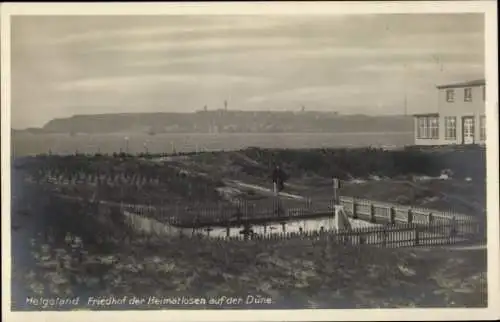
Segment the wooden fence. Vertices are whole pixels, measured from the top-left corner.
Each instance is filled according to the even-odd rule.
[[[287,208],[285,203],[280,200],[270,200],[270,202],[259,204],[250,202],[246,200],[236,200],[233,204],[222,203],[210,205],[205,205],[187,206],[176,204],[160,207],[141,205],[122,204],[122,209],[126,211],[175,225],[190,225],[195,222],[199,225],[218,225],[233,221],[250,221],[255,222],[270,221],[274,219],[287,220],[291,220],[301,218],[309,218],[321,215],[314,211],[308,204],[308,202],[304,202],[302,207]],[[324,216],[328,216],[332,208],[325,208],[322,214]]]
[[[139,216],[128,214],[137,218],[130,217],[130,223],[135,229],[153,237],[161,238],[167,235],[172,238],[186,238],[190,240],[196,239],[220,242],[220,246],[230,242],[243,242],[254,241],[263,243],[283,240],[296,241],[300,240],[323,241],[328,243],[348,246],[371,245],[386,247],[434,246],[479,241],[482,233],[481,226],[477,223],[469,221],[455,221],[451,223],[411,224],[403,224],[356,228],[349,230],[324,229],[295,232],[267,233],[261,234],[246,233],[242,230],[236,235],[230,235],[228,227],[226,235],[212,235],[212,228],[183,229],[161,223],[152,219],[147,219]]]
[[[196,220],[199,224],[210,225],[220,224],[233,220],[253,221],[255,222],[278,219],[283,220],[290,220],[329,216],[333,214],[333,201],[329,201],[317,207],[314,201],[309,199],[299,202],[295,202],[294,207],[287,207],[287,201],[274,199],[264,203],[260,204],[245,200],[237,200],[234,204],[202,205],[190,207],[185,207],[178,205],[173,205],[161,207],[125,204],[122,205],[125,210],[142,216],[151,217],[161,221],[167,221],[173,224],[180,224],[184,221],[189,224]],[[450,223],[454,220],[475,222],[474,217],[458,213],[419,208],[341,196],[340,201],[349,217],[375,223],[388,224],[417,224]],[[178,221],[172,223],[173,218]]]
[[[348,231],[344,230],[311,231],[299,233],[284,233],[248,236],[214,237],[216,241],[242,241],[253,240],[257,241],[290,240],[313,240],[317,241],[322,240],[330,243],[348,246],[373,245],[384,247],[399,247],[432,246],[454,244],[465,242],[472,242],[476,241],[479,227],[474,223],[466,222],[468,223],[458,223],[454,225],[444,224],[435,224],[423,226],[419,225],[413,225],[370,227],[366,227],[353,229]]]
[[[428,209],[414,208],[344,197],[340,200],[351,217],[370,221],[383,225],[372,227],[361,227],[352,229],[348,231],[330,230],[315,230],[296,232],[287,232],[263,234],[242,233],[238,235],[230,234],[230,226],[265,225],[270,221],[279,222],[284,226],[288,222],[311,218],[314,214],[310,208],[286,209],[284,217],[271,217],[263,213],[241,212],[242,216],[235,218],[231,209],[193,209],[194,216],[168,216],[160,215],[155,224],[143,221],[140,225],[150,227],[145,230],[160,232],[187,237],[199,236],[222,241],[256,240],[311,239],[326,238],[334,244],[355,245],[377,245],[387,247],[403,247],[425,245],[441,245],[465,242],[485,242],[486,232],[485,226],[476,221],[472,217],[454,213],[441,212]],[[132,206],[129,210],[143,219],[153,217],[154,207],[142,207]],[[227,234],[215,236],[211,234],[212,226],[226,227]],[[246,202],[235,208],[241,210]],[[316,213],[321,218],[325,218],[324,214]],[[331,209],[326,209],[326,214],[331,213]],[[184,226],[188,229],[175,229]],[[167,228],[160,223],[166,223]]]
[[[234,227],[202,227],[191,221],[190,227],[178,227],[179,218],[173,217],[160,221],[140,213],[129,212],[121,208],[127,220],[128,225],[136,231],[147,236],[159,238],[169,237],[194,239],[199,238],[212,241],[230,242],[246,241],[251,240],[261,242],[281,240],[325,240],[332,244],[353,245],[376,245],[386,247],[429,246],[451,244],[463,242],[484,242],[485,227],[478,222],[467,220],[456,219],[448,221],[401,223],[389,224],[367,227],[361,227],[348,230],[340,230],[332,229],[328,226],[320,227],[312,225],[294,232],[282,230],[281,234],[269,229],[264,229],[259,232],[258,225],[247,225],[244,221]],[[111,204],[95,201],[99,207],[104,207],[103,211],[96,211],[94,215],[112,213],[108,211],[120,206],[116,204]],[[73,202],[82,205],[83,200],[71,198]],[[153,207],[147,211],[155,211]]]
[[[430,209],[417,207],[405,206],[400,205],[350,197],[341,197],[340,201],[349,215],[354,218],[357,218],[374,222],[405,223],[410,224],[414,223],[421,224],[444,223],[450,222],[454,218],[457,220],[470,221],[474,221],[474,217],[458,213]]]

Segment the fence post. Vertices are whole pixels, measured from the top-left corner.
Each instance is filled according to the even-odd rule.
[[[394,225],[395,223],[395,214],[396,210],[392,205],[389,209],[389,219],[391,224]]]
[[[433,215],[431,212],[428,214],[428,223],[429,225],[433,224],[434,220]]]
[[[376,222],[375,215],[375,207],[373,203],[370,203],[370,222],[374,223]]]
[[[320,243],[322,243],[324,247],[323,248],[323,256],[324,258],[328,258],[329,257],[328,254],[330,253],[329,248],[329,244],[327,239],[326,236],[322,235],[321,237],[320,235]]]
[[[282,231],[285,232],[286,232],[286,223],[284,222],[281,223],[282,227]]]
[[[413,216],[412,209],[410,208],[408,209],[407,218],[407,224],[412,224],[413,222]]]
[[[340,182],[338,178],[333,178],[333,198],[334,206],[340,205],[340,195],[339,197]]]
[[[454,215],[451,220],[450,235],[450,243],[454,243],[457,232],[456,222],[456,218]]]
[[[415,246],[417,246],[420,244],[419,227],[417,226],[415,226]]]
[[[356,199],[353,196],[352,201],[352,215],[354,219],[357,219],[358,218],[357,211]]]

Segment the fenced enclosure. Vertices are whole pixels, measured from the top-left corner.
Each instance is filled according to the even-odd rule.
[[[408,215],[396,221],[396,214],[402,210],[394,205],[383,205],[378,207],[372,202],[365,200],[358,201],[351,198],[356,206],[361,205],[367,207],[369,210],[348,213],[352,219],[361,217],[374,218],[378,225],[370,227],[359,227],[348,230],[338,230],[310,225],[311,229],[302,229],[298,232],[286,232],[285,226],[294,223],[298,223],[301,219],[320,220],[333,220],[333,214],[331,210],[326,217],[321,213],[310,213],[306,208],[285,212],[288,216],[270,217],[252,217],[252,213],[247,212],[245,216],[235,216],[229,210],[225,212],[218,209],[200,210],[195,217],[190,216],[185,218],[160,216],[163,220],[156,220],[147,212],[156,212],[153,207],[130,206],[122,208],[129,216],[131,226],[158,237],[165,235],[172,237],[189,238],[197,237],[214,239],[224,241],[257,240],[296,239],[316,239],[327,235],[329,240],[336,243],[340,240],[347,245],[359,245],[366,244],[393,247],[450,244],[465,242],[479,242],[484,241],[486,229],[482,224],[469,217],[458,214],[433,212],[426,209],[403,209]],[[274,223],[283,228],[274,232],[264,229]],[[231,227],[243,227],[237,235],[230,233]],[[253,227],[265,227],[260,233],[253,233]],[[414,212],[423,219],[410,221]],[[224,217],[224,213],[233,215]],[[220,234],[215,234],[218,229]]]
[[[230,222],[238,222],[243,220],[257,223],[272,220],[292,220],[302,218],[310,218],[331,216],[334,208],[334,201],[330,200],[317,203],[313,200],[307,199],[298,202],[294,201],[293,207],[289,207],[289,200],[274,198],[269,198],[260,204],[249,200],[239,199],[230,204],[226,203],[200,205],[191,207],[183,207],[179,205],[162,206],[122,204],[124,210],[143,216],[149,217],[175,225],[192,225],[194,220],[199,225],[204,226],[226,224]],[[474,217],[454,212],[446,212],[430,209],[418,208],[349,197],[340,197],[340,203],[351,218],[368,221],[373,223],[390,224],[449,224],[453,221],[474,222]]]
[[[99,202],[119,209],[121,214],[129,213],[129,222],[132,228],[158,236],[168,235],[189,238],[200,236],[219,240],[246,240],[303,239],[320,234],[333,242],[341,240],[343,244],[352,245],[370,244],[391,247],[412,246],[424,244],[446,244],[459,242],[484,240],[485,230],[484,224],[477,223],[472,216],[451,212],[446,212],[342,196],[337,200],[342,205],[349,218],[377,225],[376,227],[361,227],[346,231],[331,230],[331,225],[318,226],[314,229],[303,229],[299,232],[287,232],[286,226],[299,220],[328,218],[332,219],[335,201],[331,199],[299,198],[294,199],[272,196],[268,196],[254,199],[242,197],[205,202],[191,205],[173,200],[157,199],[148,205],[140,204],[126,204],[117,200],[103,200]],[[126,186],[148,185],[152,188],[162,185],[162,181],[169,182],[174,179],[165,179],[153,176],[149,177],[115,175],[113,180],[100,180],[105,185],[97,184],[100,189],[90,190],[95,192],[95,198],[100,199],[108,195],[106,187],[117,186],[116,193]],[[99,176],[87,176],[82,174],[67,180],[62,174],[54,185],[60,187],[66,185],[81,186],[77,183],[95,182]],[[272,223],[283,225],[273,232],[265,230],[258,234],[251,232],[251,227],[270,225]],[[235,236],[229,232],[231,227],[245,227],[241,233]],[[228,232],[215,234],[215,230],[227,228]],[[175,182],[182,181],[182,177],[176,177]]]
[[[355,228],[348,230],[322,229],[318,230],[305,230],[298,232],[272,232],[261,234],[252,233],[251,226],[245,227],[236,235],[230,235],[228,227],[226,235],[214,235],[212,227],[196,227],[194,222],[192,228],[180,228],[153,220],[130,214],[128,224],[136,230],[153,238],[161,238],[166,237],[193,240],[217,241],[222,246],[227,242],[244,242],[255,241],[264,243],[282,240],[305,240],[349,246],[371,245],[385,247],[404,247],[445,245],[480,241],[484,233],[482,226],[475,222],[455,220],[449,223],[436,222],[429,224],[389,224],[381,226]]]
[[[397,222],[393,223],[385,222],[369,227],[354,227],[350,230],[342,230],[330,229],[326,224],[323,228],[311,225],[299,231],[292,231],[284,228],[298,218],[293,216],[276,218],[274,231],[270,229],[255,233],[256,227],[274,224],[267,219],[260,222],[252,222],[249,218],[241,217],[239,221],[225,222],[220,219],[219,225],[203,225],[196,221],[163,213],[158,219],[150,214],[159,214],[158,208],[135,205],[122,205],[105,201],[61,198],[50,193],[50,198],[42,198],[42,202],[49,201],[50,207],[44,207],[51,220],[43,220],[47,224],[51,221],[63,235],[67,231],[74,231],[78,236],[80,231],[91,239],[97,233],[99,239],[104,238],[109,234],[130,240],[144,237],[149,240],[157,240],[174,238],[196,243],[204,243],[208,242],[223,246],[229,243],[239,243],[244,246],[254,243],[273,243],[273,241],[290,241],[283,244],[306,243],[312,242],[353,246],[370,245],[382,247],[405,247],[446,245],[451,244],[484,242],[486,235],[484,225],[469,219],[457,218],[448,220],[420,221],[411,223]],[[324,220],[333,221],[332,212],[329,217],[321,217],[312,220]],[[230,235],[225,229],[234,229]],[[207,214],[211,217],[215,214]],[[105,225],[103,229],[98,227]]]

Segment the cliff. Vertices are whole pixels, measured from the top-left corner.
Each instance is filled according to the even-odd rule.
[[[292,112],[242,111],[202,111],[194,113],[145,113],[123,114],[79,115],[68,118],[50,120],[41,130],[51,133],[93,133],[136,132],[152,134],[174,132],[222,133],[249,132],[267,133],[280,132],[407,132],[413,130],[413,121],[411,116],[377,116],[355,115],[339,115],[335,113],[317,112],[304,112],[296,113]]]

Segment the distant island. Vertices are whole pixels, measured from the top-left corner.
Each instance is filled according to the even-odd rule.
[[[138,113],[87,115],[77,115],[67,118],[53,119],[41,128],[30,128],[23,130],[13,130],[14,133],[19,132],[38,134],[60,133],[75,134],[97,134],[129,132],[134,133],[146,133],[150,135],[165,133],[306,133],[339,133],[362,132],[411,132],[413,128],[413,120],[411,116],[396,115],[392,116],[340,115],[335,112],[301,111],[302,112],[270,111],[203,110],[192,113]]]

